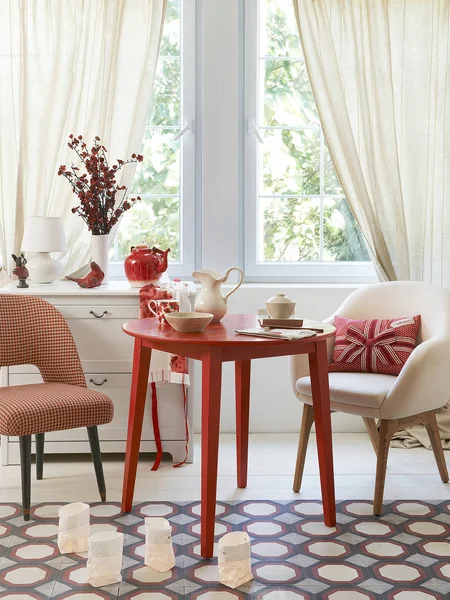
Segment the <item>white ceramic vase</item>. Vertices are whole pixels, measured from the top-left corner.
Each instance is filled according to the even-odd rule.
[[[91,236],[92,240],[92,261],[96,262],[105,274],[102,284],[103,286],[109,282],[109,248],[110,236],[109,234],[95,235],[94,234]]]

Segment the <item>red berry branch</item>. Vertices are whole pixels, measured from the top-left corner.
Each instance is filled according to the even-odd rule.
[[[96,135],[93,145],[89,150],[81,135],[77,137],[71,134],[68,146],[75,151],[84,167],[87,173],[79,174],[80,169],[72,163],[70,169],[63,165],[59,166],[58,175],[63,176],[70,182],[73,191],[78,197],[80,204],[72,209],[72,212],[80,215],[94,235],[108,234],[124,212],[130,209],[135,202],[142,198],[138,197],[127,199],[127,189],[126,185],[118,186],[116,179],[116,174],[124,165],[143,161],[143,155],[132,154],[131,159],[125,161],[118,159],[116,164],[110,167],[107,158],[107,150],[100,142],[100,138]],[[116,196],[119,192],[123,192],[121,200],[117,202]]]

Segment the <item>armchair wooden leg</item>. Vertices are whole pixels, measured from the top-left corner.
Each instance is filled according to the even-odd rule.
[[[373,447],[376,454],[378,453],[378,444],[379,438],[378,429],[376,423],[376,419],[367,417],[362,417],[365,426],[369,436],[371,442]]]
[[[380,515],[382,511],[386,471],[389,448],[391,439],[395,430],[390,425],[389,421],[381,419],[379,429],[379,436],[377,460],[376,478],[374,499],[373,508],[373,513],[376,515]]]
[[[89,440],[94,466],[98,487],[102,503],[106,501],[106,489],[101,455],[97,425],[92,427],[87,427],[87,429]]]
[[[294,478],[293,489],[295,492],[299,492],[301,487],[308,442],[312,425],[314,421],[314,414],[313,407],[304,403],[303,408],[302,420],[299,440],[297,458]]]
[[[31,436],[19,436],[19,442],[21,462],[22,497],[23,511],[23,517],[25,521],[30,521],[31,487]]]
[[[43,471],[44,453],[44,449],[45,433],[40,433],[35,435],[36,451],[36,474],[37,480],[43,480]]]
[[[429,420],[424,423],[428,434],[441,479],[446,484],[449,480],[449,476],[448,472],[441,440],[440,438],[438,426],[435,412],[429,414]]]

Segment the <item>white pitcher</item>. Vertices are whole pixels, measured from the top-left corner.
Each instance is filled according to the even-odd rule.
[[[192,276],[198,279],[203,286],[195,301],[194,308],[196,312],[210,313],[214,315],[213,322],[218,322],[223,318],[227,311],[227,298],[238,289],[242,283],[244,274],[239,267],[230,267],[223,276],[213,270],[201,270],[192,272]],[[223,296],[220,290],[220,285],[227,281],[229,274],[234,270],[238,271],[240,275],[239,283],[227,294]]]

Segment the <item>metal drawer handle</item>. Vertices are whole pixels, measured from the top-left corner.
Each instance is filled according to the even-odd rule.
[[[90,383],[92,383],[97,386],[101,386],[107,382],[107,381],[106,377],[101,383],[97,383],[95,380],[91,379],[90,380],[89,379]]]
[[[108,314],[107,311],[105,311],[100,315],[96,314],[95,312],[91,310],[90,313],[92,315],[96,318],[98,319],[101,318],[107,314]]]

